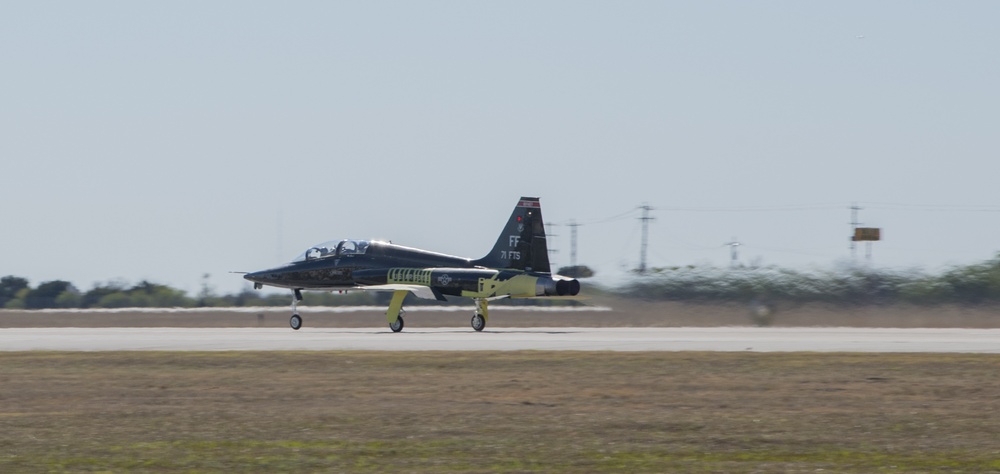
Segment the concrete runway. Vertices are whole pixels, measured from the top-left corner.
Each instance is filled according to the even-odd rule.
[[[478,350],[719,351],[787,352],[792,351],[840,352],[905,352],[1000,353],[1000,329],[776,328],[743,327],[699,328],[499,328],[477,333],[469,328],[427,328],[407,329],[400,333],[391,333],[388,328],[307,328],[299,330],[268,328],[22,328],[0,329],[0,351],[50,350],[55,351],[98,351],[151,350],[178,351],[277,350],[473,351]]]

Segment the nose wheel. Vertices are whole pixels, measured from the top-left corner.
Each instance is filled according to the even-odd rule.
[[[302,326],[303,321],[302,317],[298,314],[297,309],[297,305],[303,298],[300,289],[293,289],[292,308],[293,314],[289,321],[290,327],[294,330],[299,330]]]
[[[403,318],[397,317],[395,321],[390,324],[389,325],[389,329],[392,329],[392,332],[398,332],[403,330]]]
[[[399,332],[403,330],[404,326],[404,321],[401,313],[395,321],[389,324],[390,329],[394,332]]]

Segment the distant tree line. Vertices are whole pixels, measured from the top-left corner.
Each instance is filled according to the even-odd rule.
[[[281,306],[290,305],[291,294],[271,294],[247,289],[231,295],[217,295],[205,287],[197,296],[190,296],[185,292],[165,285],[142,281],[134,285],[117,282],[98,284],[88,291],[80,291],[69,282],[58,280],[44,282],[33,288],[27,279],[15,276],[0,277],[0,308],[13,309],[82,308],[168,307],[192,308],[197,307]],[[375,304],[375,299],[369,294],[359,292],[336,296],[326,293],[305,293],[304,304],[319,305],[360,305]]]
[[[143,281],[133,285],[117,282],[97,284],[88,291],[80,291],[68,281],[58,280],[43,282],[33,289],[26,278],[14,276],[0,277],[0,309],[44,309],[160,307],[172,308],[221,307],[290,306],[292,298],[291,292],[277,294],[247,289],[234,294],[217,295],[206,284],[197,295],[191,296],[183,291],[164,285]],[[391,298],[391,292],[350,291],[342,294],[338,292],[303,292],[303,300],[300,304],[308,306],[362,306],[366,305],[387,306]],[[575,301],[555,301],[518,299],[498,301],[499,305],[574,305],[579,303]],[[433,300],[421,299],[409,294],[404,303],[409,306],[443,304]],[[450,298],[445,304],[461,305],[470,303],[466,298]]]
[[[905,271],[856,266],[820,271],[800,271],[777,267],[749,267],[727,268],[690,266],[655,268],[646,276],[634,278],[618,287],[604,290],[591,286],[591,292],[598,291],[649,300],[752,303],[757,302],[823,303],[846,305],[891,304],[1000,304],[1000,253],[994,259],[977,264],[954,267],[936,274],[929,274],[916,270]],[[246,289],[235,294],[217,295],[206,285],[194,296],[168,286],[144,281],[134,285],[117,282],[99,284],[86,291],[80,291],[69,282],[61,280],[46,281],[32,288],[27,279],[15,276],[0,277],[0,309],[165,307],[182,307],[288,306],[291,302],[291,293],[270,293]],[[355,291],[344,294],[305,291],[303,305],[322,306],[369,305],[386,306],[392,293]],[[554,299],[516,299],[495,302],[508,305],[576,305],[580,302]],[[441,304],[437,301],[420,299],[411,295],[406,300],[407,305]],[[469,304],[465,298],[450,298],[448,304]]]
[[[1000,253],[994,258],[986,262],[965,266],[952,267],[938,274],[929,274],[916,270],[877,269],[865,266],[852,266],[837,270],[815,271],[799,271],[776,267],[752,267],[728,268],[687,266],[683,267],[655,268],[648,276],[637,279],[621,289],[624,294],[643,299],[697,302],[755,302],[825,303],[846,305],[895,304],[961,304],[965,305],[1000,304]]]

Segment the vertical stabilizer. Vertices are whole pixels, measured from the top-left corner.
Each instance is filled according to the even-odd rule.
[[[473,262],[477,265],[495,268],[512,269],[545,273],[551,273],[548,257],[545,229],[543,223],[539,198],[535,197],[521,197],[491,252],[487,256]]]

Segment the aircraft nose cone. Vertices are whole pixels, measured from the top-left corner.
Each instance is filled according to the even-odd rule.
[[[243,276],[246,280],[257,283],[265,283],[271,279],[268,276],[266,271],[258,271],[256,272],[249,272]]]
[[[270,268],[245,274],[244,279],[255,283],[255,288],[260,288],[264,285],[280,287],[287,287],[288,284],[295,284],[288,282],[295,280],[297,270],[290,265],[280,267]]]
[[[266,275],[266,271],[260,271],[256,272],[251,272],[244,275],[243,278],[254,283],[254,288],[259,289],[263,288],[263,286],[269,282],[269,278]]]

